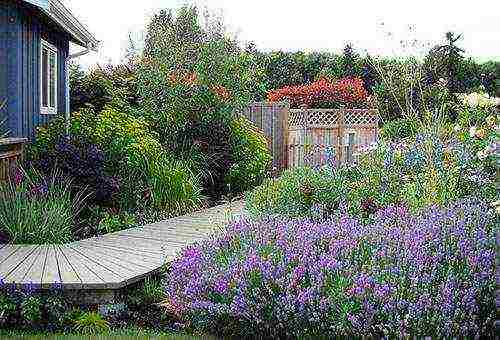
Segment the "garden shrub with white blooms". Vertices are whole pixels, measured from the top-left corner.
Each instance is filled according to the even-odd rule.
[[[165,280],[169,309],[195,330],[233,336],[292,337],[315,336],[434,336],[438,337],[490,335],[495,311],[495,232],[499,231],[495,223],[495,215],[486,203],[476,200],[461,200],[442,209],[434,205],[414,216],[402,205],[388,207],[377,212],[373,223],[367,225],[342,213],[327,221],[270,219],[259,222],[244,220],[233,222],[221,236],[186,248],[178,259],[173,262]]]
[[[500,127],[498,115],[496,111],[496,100],[486,94],[476,93],[460,96],[462,103],[456,123],[453,128],[454,133],[459,140],[471,146],[474,151],[478,161],[484,164],[489,168],[490,172],[495,173],[500,163],[499,159],[500,149]]]

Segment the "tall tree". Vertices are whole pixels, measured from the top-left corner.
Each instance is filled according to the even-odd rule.
[[[458,77],[464,58],[463,54],[465,51],[457,46],[457,42],[463,37],[462,34],[458,34],[451,32],[446,32],[445,37],[445,44],[437,45],[430,50],[425,62],[425,65],[428,73],[430,73],[429,77],[431,81],[435,81],[440,78],[444,78],[446,80],[447,88],[451,93],[460,92],[461,88]]]

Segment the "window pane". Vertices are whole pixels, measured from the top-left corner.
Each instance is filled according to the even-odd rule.
[[[42,90],[42,107],[47,107],[48,105],[48,86],[47,88],[48,80],[48,53],[47,49],[43,48],[42,51],[42,68],[41,72],[42,78],[41,84]]]
[[[51,51],[49,55],[50,57],[50,61],[49,59],[50,65],[49,69],[50,75],[50,81],[49,85],[50,97],[50,105],[48,105],[52,108],[55,108],[55,104],[57,99],[56,96],[56,76],[57,72],[56,67],[56,54],[52,52]]]

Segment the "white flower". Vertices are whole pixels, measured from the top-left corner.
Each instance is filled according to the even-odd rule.
[[[470,127],[469,131],[470,137],[475,137],[477,130],[476,126],[471,126],[473,127]]]
[[[483,151],[479,151],[477,154],[477,156],[480,160],[484,160],[488,155]]]
[[[498,143],[494,141],[487,146],[484,152],[488,154],[495,153],[498,147]]]
[[[455,131],[453,132],[460,132],[461,130],[461,126],[458,124],[455,125],[453,130]]]
[[[467,102],[470,107],[475,108],[479,105],[479,101],[480,99],[478,94],[476,93],[472,93],[468,96],[467,97]]]

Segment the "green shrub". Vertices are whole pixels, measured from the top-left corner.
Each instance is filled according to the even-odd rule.
[[[172,133],[169,137],[169,148],[173,154],[178,155],[187,163],[194,173],[198,174],[203,187],[203,194],[214,201],[217,201],[223,194],[227,194],[228,190],[225,179],[231,167],[234,163],[234,157],[231,143],[231,130],[225,121],[217,120],[204,120],[206,121],[190,122],[184,127]]]
[[[235,162],[230,170],[226,180],[231,187],[231,191],[238,193],[243,192],[260,184],[264,178],[272,160],[267,138],[247,119],[241,116],[234,119],[231,124],[232,136],[232,145]]]
[[[202,202],[201,187],[196,176],[194,176],[190,169],[182,163],[165,158],[154,162],[147,163],[147,168],[148,182],[151,189],[151,200],[154,208],[167,211],[177,215],[189,212],[200,206]]]
[[[80,315],[74,320],[74,327],[77,332],[81,334],[87,334],[92,335],[99,334],[107,332],[110,328],[109,324],[99,313],[95,312],[85,312]]]
[[[27,324],[32,325],[36,324],[41,320],[42,316],[42,302],[40,298],[36,296],[30,296],[23,300],[20,306],[21,316]]]
[[[90,202],[89,216],[87,219],[97,232],[110,232],[133,225],[131,215],[144,212],[153,208],[167,212],[167,216],[188,212],[199,207],[202,201],[201,186],[199,178],[193,174],[192,168],[182,161],[174,162],[171,155],[160,143],[158,134],[153,131],[144,118],[138,118],[107,106],[98,116],[91,110],[86,109],[72,115],[69,130],[73,139],[81,138],[97,145],[104,155],[103,173],[116,180],[118,191],[111,196],[115,200],[101,207],[113,207],[118,215],[94,214],[99,210],[91,206],[100,202]],[[58,146],[57,141],[64,133],[64,125],[61,119],[57,119],[39,130],[36,142],[30,147],[29,156],[32,160],[46,157]]]
[[[395,141],[415,137],[418,131],[419,127],[419,122],[414,119],[408,118],[399,118],[384,124],[380,132],[380,136],[384,139],[390,141]]]
[[[266,179],[263,184],[246,195],[246,207],[250,214],[256,217],[264,217],[270,215],[281,215],[289,217],[323,217],[316,214],[324,207],[325,213],[332,212],[338,208],[346,180],[345,174],[326,168],[320,170],[316,170],[308,167],[302,167],[285,171],[279,179]]]
[[[103,67],[97,65],[86,72],[82,71],[79,65],[71,65],[69,69],[70,85],[71,112],[75,112],[85,108],[90,108],[97,112],[101,112],[106,106],[110,106],[118,108],[133,107],[137,107],[137,92],[135,78],[135,69],[133,65],[107,65]]]
[[[4,330],[47,331],[63,330],[67,325],[67,319],[69,315],[70,307],[68,302],[59,289],[59,285],[54,285],[52,289],[44,291],[38,290],[34,284],[23,285],[22,287],[15,288],[4,284],[3,280],[0,276],[0,329]]]
[[[165,296],[165,290],[163,286],[162,282],[159,278],[153,277],[148,277],[142,282],[136,286],[129,289],[127,292],[125,297],[128,304],[135,306],[141,306],[162,302]]]
[[[71,181],[60,177],[55,173],[48,177],[42,177],[31,171],[24,171],[20,170],[15,175],[12,181],[0,183],[0,223],[2,230],[9,238],[12,243],[34,244],[57,243],[63,243],[71,241],[76,217],[82,207],[86,197],[83,193],[71,194]]]
[[[136,219],[134,215],[126,211],[116,213],[114,214],[106,211],[102,213],[102,214],[98,223],[97,230],[104,234],[111,233],[130,228],[137,226]]]

